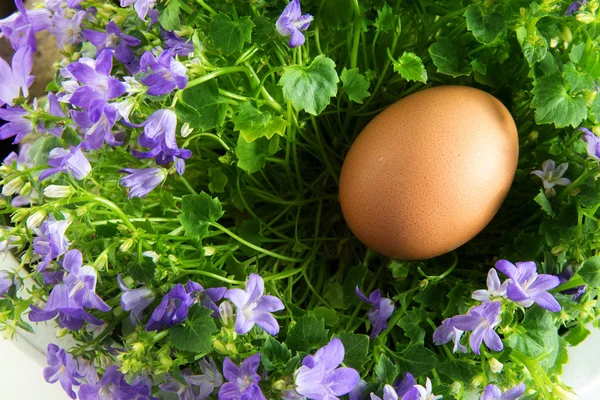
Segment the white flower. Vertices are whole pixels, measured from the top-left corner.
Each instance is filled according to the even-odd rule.
[[[491,268],[488,273],[487,280],[487,290],[477,290],[473,292],[472,297],[474,299],[483,302],[489,301],[495,297],[506,297],[507,289],[510,280],[506,280],[502,285],[496,271],[494,268]]]
[[[74,194],[74,189],[70,186],[54,185],[50,185],[44,189],[44,196],[51,198],[65,198],[69,197]]]
[[[426,382],[426,386],[424,387],[421,385],[415,385],[415,387],[419,392],[420,400],[436,400],[441,398],[444,396],[437,396],[433,394],[432,393],[432,384],[429,378],[427,378]]]
[[[543,162],[542,166],[542,170],[535,170],[530,173],[539,177],[542,181],[545,192],[548,197],[554,196],[555,194],[554,186],[567,186],[572,182],[567,178],[562,178],[568,168],[568,163],[564,163],[556,167],[555,162],[550,159]]]
[[[184,137],[188,137],[193,131],[194,130],[190,127],[189,123],[186,123],[182,126],[181,131],[181,136]]]
[[[24,184],[25,183],[21,177],[17,177],[9,182],[3,186],[2,191],[2,195],[7,196],[13,195],[15,193],[19,191]]]

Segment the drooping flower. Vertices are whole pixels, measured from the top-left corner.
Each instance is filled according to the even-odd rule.
[[[33,51],[31,47],[26,46],[19,49],[13,56],[11,67],[4,59],[0,58],[0,82],[3,82],[0,86],[0,107],[6,104],[13,105],[16,98],[23,97],[27,98],[29,95],[29,88],[34,80],[34,76],[30,75],[33,67]]]
[[[140,19],[145,20],[148,13],[150,9],[153,9],[156,3],[156,0],[121,0],[120,3],[121,7],[127,7],[133,5],[135,10],[137,14]]]
[[[258,274],[250,274],[246,283],[246,289],[231,289],[226,292],[224,297],[230,300],[237,308],[235,329],[238,334],[245,334],[249,332],[255,324],[271,335],[277,335],[279,331],[279,325],[275,318],[270,313],[282,310],[285,308],[281,300],[273,296],[263,295],[264,291],[264,281]]]
[[[167,170],[163,168],[158,167],[156,168],[150,168],[140,169],[126,168],[120,171],[128,174],[128,175],[120,179],[120,184],[130,190],[128,196],[129,199],[136,197],[144,198],[147,195],[159,185],[163,183],[168,174]]]
[[[0,271],[0,299],[6,293],[7,293],[10,288],[11,288],[13,284],[13,280],[9,274],[5,271]]]
[[[121,297],[120,304],[125,311],[130,311],[130,320],[133,326],[138,325],[141,320],[142,313],[153,301],[155,297],[153,291],[149,288],[142,287],[135,289],[131,289],[126,285],[122,279],[121,274],[117,275],[117,281],[120,288],[124,292]]]
[[[87,149],[98,150],[105,142],[111,146],[119,146],[123,143],[121,139],[112,133],[112,129],[120,118],[120,114],[116,106],[112,104],[106,104],[100,109],[96,109],[97,112],[89,111],[78,111],[72,110],[71,115],[76,124],[83,130],[85,139],[83,146]]]
[[[506,260],[500,260],[495,264],[495,268],[509,277],[511,281],[507,288],[507,297],[511,300],[525,307],[529,307],[536,303],[541,307],[553,312],[557,312],[561,310],[561,306],[551,294],[547,291],[560,285],[560,279],[554,275],[544,274],[537,274],[537,270],[535,262],[517,262],[515,267],[515,265]]]
[[[299,0],[292,0],[285,8],[276,23],[276,27],[281,36],[290,37],[288,44],[289,48],[294,48],[303,45],[305,41],[305,37],[301,32],[307,30],[314,18],[309,14],[302,14],[301,9],[301,5]]]
[[[504,392],[502,392],[500,388],[493,384],[488,384],[481,395],[480,400],[515,400],[519,398],[524,394],[526,389],[525,385],[522,383]]]
[[[455,353],[458,351],[465,353],[468,351],[465,346],[460,344],[460,340],[464,332],[456,328],[453,323],[451,318],[446,318],[442,323],[442,325],[435,330],[433,337],[434,343],[437,345],[442,345],[447,343],[452,340],[454,344],[453,352]]]
[[[425,387],[421,385],[415,385],[415,387],[418,391],[419,392],[420,400],[437,400],[442,398],[444,396],[438,395],[436,395],[432,393],[432,384],[429,378],[426,378],[426,383]],[[404,400],[404,396],[403,399]]]
[[[543,162],[542,166],[542,170],[537,170],[530,172],[539,177],[542,181],[545,192],[548,197],[555,196],[555,191],[554,186],[567,186],[572,182],[567,178],[562,178],[568,168],[568,163],[563,163],[556,167],[555,162],[550,159]]]
[[[333,400],[350,392],[358,383],[360,379],[358,372],[351,368],[338,368],[345,356],[345,350],[341,340],[337,338],[333,338],[329,343],[317,351],[314,356],[310,355],[306,356],[302,362],[302,366],[296,371],[295,375],[296,391],[300,394],[308,398],[315,399],[329,399]]]
[[[199,392],[197,400],[205,400],[212,394],[215,389],[221,387],[223,384],[223,377],[217,368],[216,364],[212,358],[208,359],[204,358],[199,361],[199,365],[202,372],[202,375],[194,375],[186,377],[186,381],[199,387]]]
[[[15,0],[15,4],[19,12],[12,15],[4,19],[0,20],[0,30],[3,35],[9,39],[14,50],[18,50],[24,47],[28,46],[32,48],[33,52],[37,51],[36,44],[35,33],[46,29],[51,23],[49,10],[42,8],[31,10],[26,10],[22,0]]]
[[[48,383],[54,383],[59,382],[65,391],[72,399],[76,399],[77,396],[72,387],[81,385],[78,379],[80,379],[84,377],[78,371],[77,363],[74,359],[71,354],[60,348],[54,344],[49,344],[47,347],[47,362],[48,366],[44,368],[43,372],[44,378]]]
[[[121,373],[116,365],[111,365],[105,372],[100,381],[94,384],[83,384],[78,391],[79,400],[117,400],[134,399],[136,394],[131,386],[126,382],[122,373]]]
[[[507,280],[502,284],[495,269],[491,268],[488,273],[487,280],[487,290],[477,290],[473,292],[472,297],[473,299],[484,302],[490,301],[497,297],[506,298],[506,292],[509,281]]]
[[[177,283],[168,294],[164,296],[161,302],[153,312],[151,317],[146,326],[147,331],[161,330],[183,322],[187,318],[189,307],[193,304],[193,300],[189,294],[186,291],[183,285]]]
[[[13,143],[19,143],[27,135],[33,131],[33,125],[29,117],[29,112],[21,107],[12,107],[10,108],[0,108],[0,119],[7,121],[8,123],[0,127],[0,140],[5,140],[9,138],[14,137]]]
[[[87,177],[91,171],[91,165],[79,147],[72,147],[68,150],[61,148],[56,148],[51,151],[49,155],[48,165],[52,167],[41,172],[39,176],[40,181],[58,173],[65,173],[70,172],[73,177],[78,180],[81,180]]]
[[[581,136],[586,143],[587,141],[587,152],[589,156],[597,160],[600,160],[600,142],[595,134],[588,129],[583,127],[577,129],[585,133]]]
[[[500,322],[500,312],[501,306],[500,302],[488,302],[470,309],[466,315],[459,315],[452,318],[452,322],[455,327],[462,331],[472,331],[469,340],[469,344],[472,350],[475,354],[479,355],[481,343],[484,342],[491,350],[500,351],[504,348],[500,338],[494,329]]]
[[[81,306],[88,309],[97,309],[104,312],[108,312],[110,308],[95,292],[97,280],[97,271],[94,267],[87,265],[83,267],[83,259],[80,250],[71,250],[65,254],[63,262],[63,267],[68,273],[64,280],[64,282],[70,290],[69,295]]]
[[[33,245],[35,252],[43,258],[38,265],[36,270],[41,271],[45,270],[49,263],[53,260],[64,254],[67,250],[70,243],[66,237],[65,233],[69,225],[69,220],[56,220],[53,218],[49,218],[48,220],[43,222],[40,227],[38,232],[36,232],[37,236],[34,240]]]
[[[397,400],[399,399],[398,395],[395,390],[391,385],[386,384],[384,387],[383,392],[383,399],[379,397],[372,393],[371,392],[370,398],[371,396],[371,400]]]
[[[397,381],[395,385],[397,387],[396,391],[399,397],[403,400],[420,400],[420,395],[419,391],[416,387],[416,382],[414,378],[411,373],[406,373],[404,377],[401,381]]]
[[[357,286],[355,290],[359,298],[363,301],[372,306],[371,310],[368,313],[368,317],[372,325],[373,329],[369,338],[373,339],[380,334],[383,330],[387,328],[387,321],[391,316],[394,310],[394,306],[391,300],[387,298],[383,298],[379,289],[376,290],[371,293],[368,298],[361,292]]]
[[[134,57],[134,53],[130,48],[139,46],[141,42],[135,37],[122,33],[117,24],[111,21],[106,26],[105,31],[98,31],[90,29],[84,29],[82,33],[83,37],[97,47],[98,54],[106,49],[110,49],[114,50],[114,57],[123,64],[130,64]]]
[[[571,4],[570,5],[567,9],[565,13],[565,16],[568,16],[573,14],[578,11],[581,7],[581,6],[586,4],[587,2],[587,0],[577,0]]]
[[[223,364],[223,375],[228,381],[221,386],[218,396],[220,400],[237,400],[239,399],[266,400],[258,385],[258,383],[261,379],[257,372],[260,362],[260,352],[245,359],[239,367],[226,357]]]
[[[157,59],[149,50],[142,55],[140,62],[140,68],[142,72],[147,72],[150,70],[149,74],[140,81],[148,87],[148,94],[154,96],[159,96],[171,93],[175,88],[184,89],[187,85],[188,81],[186,67],[173,56],[174,50],[170,49],[162,52]]]
[[[68,45],[74,45],[82,42],[82,27],[83,21],[87,18],[88,14],[86,11],[76,11],[73,15],[69,16],[57,13],[52,16],[52,23],[48,29],[50,33],[56,37],[58,46],[63,49]]]
[[[586,293],[587,289],[587,285],[582,285],[574,288],[565,290],[560,293],[569,295],[573,295],[572,299],[575,301],[579,301],[582,296]],[[574,274],[573,270],[571,266],[565,266],[559,275],[557,275],[560,281],[560,284],[563,284],[569,281]]]
[[[205,289],[199,284],[190,280],[189,279],[186,289],[194,301],[194,303],[198,303],[202,306],[209,309],[213,310],[212,318],[219,318],[219,308],[214,302],[220,301],[223,297],[227,290],[225,287],[209,288]]]

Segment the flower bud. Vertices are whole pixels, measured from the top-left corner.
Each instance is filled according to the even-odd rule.
[[[101,270],[106,268],[108,264],[108,255],[105,253],[103,253],[99,256],[98,256],[94,263],[94,265],[97,269]]]
[[[126,252],[132,247],[134,240],[133,242],[133,238],[129,238],[125,240],[124,240],[118,249],[122,252]]]
[[[226,347],[227,353],[230,354],[234,355],[237,354],[237,348],[234,343],[227,343],[225,347]]]
[[[204,247],[203,248],[205,257],[206,256],[211,256],[215,254],[216,252],[216,248],[212,246],[206,246]]]
[[[51,198],[65,198],[69,197],[73,195],[75,191],[74,191],[73,187],[69,186],[54,185],[50,185],[44,189],[44,196]]]
[[[219,340],[215,339],[214,341],[213,339],[213,346],[217,352],[224,354],[227,354],[227,350],[224,344]]]
[[[152,259],[155,264],[160,260],[160,255],[153,251],[146,251],[141,254],[145,257],[148,257]]]
[[[223,325],[230,328],[233,327],[234,323],[233,316],[233,310],[230,303],[227,301],[223,301],[219,306],[219,313],[222,320]]]
[[[85,215],[89,212],[89,206],[85,205],[83,206],[78,207],[76,211],[76,215],[79,217],[83,217]]]
[[[27,218],[26,224],[29,229],[34,229],[39,227],[46,217],[47,215],[46,211],[42,209],[39,209]]]
[[[491,371],[494,373],[499,373],[501,372],[503,368],[503,364],[499,362],[496,358],[492,358],[488,361]]]
[[[454,381],[450,386],[450,388],[451,394],[458,395],[462,389],[462,383],[458,381]]]
[[[483,384],[484,380],[484,378],[483,377],[478,375],[479,376],[474,377],[471,382],[471,385],[475,387],[479,387]]]
[[[549,44],[550,48],[556,48],[558,45],[559,41],[557,37],[552,37]]]
[[[577,13],[576,17],[577,21],[578,21],[584,24],[589,24],[593,22],[594,22],[595,18],[591,13],[587,12],[580,12],[582,13]]]
[[[132,352],[137,355],[142,355],[145,351],[145,345],[141,342],[137,342],[132,345]]]
[[[21,189],[19,193],[20,196],[26,197],[30,195],[32,191],[32,186],[30,182],[27,182]]]
[[[25,208],[20,208],[15,211],[11,217],[11,221],[14,223],[18,223],[24,220],[29,216],[30,210],[31,209]]]
[[[182,126],[181,131],[181,136],[184,137],[184,138],[189,136],[193,131],[194,130],[190,127],[189,123],[186,123]]]
[[[424,279],[420,281],[418,285],[419,287],[419,288],[423,289],[427,287],[429,283],[428,279]]]
[[[13,195],[15,193],[21,189],[21,188],[24,184],[25,183],[21,177],[18,177],[3,185],[2,191],[2,195],[7,196]]]
[[[286,389],[287,384],[286,383],[284,380],[279,380],[275,382],[272,385],[273,390],[278,391],[282,391],[285,389]]]
[[[568,26],[565,25],[562,30],[562,34],[565,44],[567,44],[571,43],[573,39],[571,30],[570,30]]]

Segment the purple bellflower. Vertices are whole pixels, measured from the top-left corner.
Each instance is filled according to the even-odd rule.
[[[586,143],[587,141],[587,152],[589,156],[597,160],[600,160],[600,141],[596,135],[588,129],[583,127],[577,129],[585,133],[581,136]]]
[[[51,151],[49,155],[48,165],[52,167],[41,172],[39,176],[40,181],[45,179],[55,174],[63,172],[65,173],[70,172],[73,177],[78,180],[81,180],[87,177],[91,171],[91,165],[79,147],[72,147],[68,150],[61,148],[56,148]]]
[[[258,274],[250,274],[246,283],[246,289],[231,289],[226,292],[224,297],[230,300],[237,308],[235,330],[239,334],[245,334],[249,332],[255,324],[271,335],[277,335],[279,331],[279,325],[275,318],[270,313],[282,310],[285,308],[281,300],[273,296],[263,295],[264,291],[264,281]]]
[[[477,290],[472,294],[472,298],[479,301],[484,302],[490,301],[497,297],[506,298],[507,285],[510,283],[507,279],[504,283],[501,283],[496,270],[493,268],[491,268],[488,273],[487,280],[487,290]]]
[[[215,304],[222,299],[227,290],[225,287],[209,288],[205,289],[199,284],[190,280],[189,280],[187,284],[186,289],[188,293],[193,299],[194,303],[198,303],[202,306],[209,309],[213,310],[212,318],[219,318],[219,307]]]
[[[131,289],[124,283],[120,273],[117,277],[117,281],[120,289],[124,292],[121,297],[120,304],[125,311],[130,311],[130,320],[133,326],[138,325],[141,320],[142,313],[153,301],[155,297],[152,290],[144,287],[135,289]]]
[[[203,359],[198,362],[203,375],[192,375],[191,369],[182,370],[181,375],[185,382],[181,382],[167,375],[167,382],[158,386],[160,389],[167,392],[177,393],[180,400],[205,400],[211,395],[215,388],[220,387],[223,383],[223,377],[218,370],[213,359]]]
[[[120,0],[121,7],[127,7],[133,5],[135,10],[137,14],[140,19],[145,20],[150,10],[153,9],[156,3],[156,0]]]
[[[29,112],[21,107],[12,107],[10,108],[0,108],[0,119],[7,121],[9,123],[0,127],[0,140],[4,140],[14,136],[13,143],[18,143],[33,130],[33,125],[29,118]]]
[[[394,310],[394,306],[389,298],[382,298],[380,290],[378,289],[372,292],[367,299],[357,286],[355,290],[359,298],[364,302],[372,306],[371,310],[368,313],[368,317],[371,323],[373,329],[369,338],[373,339],[380,334],[383,330],[387,328],[387,321],[391,316]]]
[[[485,388],[479,400],[515,400],[519,398],[524,394],[526,389],[525,385],[522,383],[504,392],[494,384],[488,384]]]
[[[573,14],[578,11],[581,7],[581,6],[586,4],[587,2],[587,0],[577,0],[571,4],[570,5],[567,9],[565,13],[565,16],[568,16]]]
[[[437,400],[442,398],[444,396],[438,395],[436,395],[432,393],[432,385],[431,381],[427,376],[426,380],[426,384],[425,386],[419,385],[415,385],[415,388],[418,390],[419,396],[418,400]],[[402,400],[410,400],[405,398],[407,396],[403,396]]]
[[[106,370],[101,380],[94,384],[83,384],[78,391],[79,400],[125,400],[134,399],[136,394],[132,387],[125,381],[123,374],[119,371],[117,366],[113,365]]]
[[[313,16],[309,14],[301,14],[301,5],[299,0],[292,0],[285,8],[276,23],[277,31],[284,37],[290,37],[288,45],[291,49],[302,45],[305,43],[305,38],[302,32],[308,29],[313,19]]]
[[[173,287],[169,293],[164,296],[160,304],[154,310],[151,317],[146,326],[146,331],[155,331],[162,330],[181,323],[187,318],[189,307],[193,304],[193,300],[187,292],[182,284],[178,284]]]
[[[395,386],[397,387],[396,391],[399,397],[403,400],[420,400],[421,398],[417,386],[416,382],[414,378],[411,373],[406,373],[403,379],[396,382]]]
[[[68,17],[57,13],[52,16],[52,24],[48,27],[49,32],[55,36],[57,40],[57,44],[62,50],[68,45],[74,45],[82,42],[82,27],[84,20],[88,17],[88,13],[85,11],[76,11],[73,15]]]
[[[455,327],[462,331],[472,331],[469,340],[469,344],[472,350],[475,354],[479,355],[481,343],[484,342],[491,350],[500,351],[504,348],[502,341],[494,329],[500,322],[500,312],[501,306],[500,302],[493,301],[485,303],[479,306],[472,307],[466,315],[459,315],[452,318],[452,322]]]
[[[69,274],[64,278],[64,282],[70,290],[69,297],[73,297],[76,302],[84,308],[93,309],[97,309],[104,312],[108,312],[110,308],[95,292],[97,280],[97,271],[94,267],[87,265],[83,267],[83,259],[80,250],[71,250],[65,254],[63,262],[63,267]]]
[[[188,381],[188,378],[192,376],[192,371],[189,369],[185,369],[180,373],[184,380],[184,383],[174,378],[170,375],[166,375],[166,382],[159,385],[159,387],[162,391],[172,393],[176,393],[179,400],[197,400],[197,395],[194,389],[195,389],[192,383]]]
[[[138,376],[131,382],[131,386],[135,395],[130,400],[158,400],[152,396],[152,381],[148,377]]]
[[[150,168],[140,169],[126,168],[120,171],[128,174],[128,175],[120,179],[120,184],[129,189],[128,199],[136,197],[144,198],[144,197],[158,186],[164,182],[168,174],[166,169],[158,167],[156,168]]]
[[[48,366],[44,368],[43,373],[44,379],[49,383],[54,383],[59,382],[69,397],[73,399],[77,398],[76,394],[73,389],[73,386],[79,386],[80,384],[79,379],[84,377],[79,373],[77,363],[74,359],[71,354],[60,348],[54,344],[49,344],[47,348],[47,360]]]
[[[57,117],[66,119],[66,115],[62,107],[58,97],[55,93],[49,92],[47,96],[48,100],[47,107],[44,109],[50,114]],[[59,138],[61,137],[65,127],[62,123],[54,126],[50,128],[46,128],[42,122],[40,122],[37,127],[39,131],[48,133]]]
[[[96,150],[100,148],[105,142],[111,146],[119,146],[124,142],[112,133],[112,129],[117,121],[121,118],[116,105],[111,104],[99,106],[92,111],[71,111],[71,116],[78,126],[84,130],[84,135],[85,139],[84,144],[84,148]]]
[[[4,19],[0,20],[0,32],[9,39],[14,50],[18,50],[24,47],[28,46],[32,48],[34,53],[36,50],[36,44],[35,33],[46,29],[51,24],[50,17],[50,11],[44,8],[28,11],[24,5],[23,0],[15,0],[15,4],[19,12],[12,15]]]
[[[175,88],[184,89],[187,85],[188,81],[186,69],[184,65],[173,57],[174,52],[173,48],[162,52],[157,59],[149,50],[142,55],[140,62],[140,67],[142,72],[148,72],[149,68],[151,72],[144,78],[140,81],[148,87],[148,94],[154,96],[159,96],[171,93]]]
[[[561,293],[569,295],[573,295],[572,299],[575,301],[579,301],[581,297],[585,294],[587,289],[587,285],[583,285],[562,291]],[[560,284],[563,284],[569,281],[574,274],[573,269],[569,266],[565,266],[559,275],[557,275],[560,281]]]
[[[228,357],[224,359],[223,368],[223,375],[228,381],[221,386],[218,396],[219,400],[236,400],[240,399],[255,400],[267,400],[258,386],[260,378],[257,372],[260,362],[260,352],[245,359],[239,367],[232,362]]]
[[[161,36],[163,39],[163,43],[167,50],[170,49],[172,50],[174,55],[186,57],[193,53],[194,53],[194,46],[192,42],[181,37],[172,32],[161,29]]]
[[[511,300],[525,307],[529,307],[535,303],[541,307],[553,312],[557,312],[561,310],[561,306],[552,295],[547,291],[560,285],[560,279],[554,275],[542,274],[537,275],[535,262],[517,262],[515,267],[515,265],[506,260],[500,260],[495,263],[495,268],[510,278],[510,282],[507,288],[507,297]]]
[[[568,186],[571,182],[568,178],[564,178],[563,176],[568,168],[568,163],[562,163],[557,167],[553,160],[550,159],[543,162],[542,166],[542,170],[535,170],[531,172],[542,180],[543,185],[545,192],[548,197],[554,196],[556,193],[554,187],[557,186]]]
[[[361,379],[360,379],[359,383],[348,393],[349,400],[362,400],[363,396],[363,392],[364,392],[367,386],[367,382],[365,380]]]
[[[311,399],[329,399],[333,400],[350,392],[358,383],[360,379],[358,372],[351,368],[338,368],[344,359],[345,351],[343,344],[338,338],[333,338],[329,343],[317,351],[314,356],[310,355],[306,356],[302,362],[302,366],[296,371],[295,375],[296,391],[300,394]]]
[[[447,343],[452,340],[454,344],[453,352],[455,353],[459,351],[466,354],[467,350],[465,346],[460,344],[460,340],[464,332],[456,328],[453,323],[451,318],[446,318],[442,323],[442,325],[435,330],[433,337],[434,343],[437,345],[442,345]]]
[[[22,97],[28,97],[29,93],[29,89],[35,78],[31,74],[33,63],[33,51],[31,47],[27,46],[19,49],[13,56],[11,67],[4,59],[0,58],[0,81],[3,83],[0,86],[0,107],[6,104],[13,105],[15,99]]]
[[[13,280],[9,274],[5,271],[0,271],[0,298],[4,297],[5,292],[6,294],[13,284]]]
[[[383,398],[381,398],[372,393],[371,394],[370,396],[371,400],[397,400],[399,399],[398,394],[397,394],[395,389],[390,385],[386,384],[384,387],[383,392]]]
[[[65,233],[69,225],[69,220],[56,221],[54,218],[50,218],[41,224],[39,231],[36,232],[37,236],[34,240],[33,245],[35,252],[43,258],[38,265],[36,269],[40,272],[46,269],[50,262],[62,255],[66,252],[70,244],[65,235]]]
[[[135,37],[122,33],[118,26],[112,21],[106,25],[105,31],[99,31],[88,29],[84,29],[82,33],[83,37],[97,47],[98,54],[106,49],[110,49],[114,50],[114,57],[123,64],[130,64],[134,57],[134,53],[130,48],[139,46],[141,42]]]

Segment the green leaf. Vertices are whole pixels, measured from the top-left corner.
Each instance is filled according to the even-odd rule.
[[[326,285],[326,289],[324,295],[325,300],[333,307],[339,309],[345,309],[349,306],[344,302],[344,293],[342,285],[337,282],[330,282]]]
[[[181,28],[180,15],[180,0],[170,0],[166,7],[159,14],[159,23],[165,30],[169,31],[173,31]]]
[[[337,325],[339,321],[339,317],[335,309],[330,308],[322,306],[318,306],[313,309],[313,313],[317,319],[324,319],[325,325],[332,327]]]
[[[433,62],[439,73],[449,75],[453,77],[464,76],[470,75],[471,71],[471,67],[466,60],[466,57],[463,55],[464,49],[449,38],[442,37],[438,37],[436,42],[429,47],[429,52]]]
[[[141,263],[138,263],[137,258],[131,261],[127,266],[127,272],[134,280],[145,283],[149,283],[154,280],[155,273],[156,269],[156,265],[152,258],[144,256]]]
[[[364,99],[370,95],[370,92],[368,90],[370,84],[367,78],[363,75],[361,75],[358,68],[353,68],[349,70],[344,68],[341,75],[342,84],[343,90],[347,93],[350,100],[354,102],[362,104]]]
[[[197,195],[185,195],[182,199],[182,212],[179,216],[179,220],[184,228],[187,235],[192,235],[204,238],[208,233],[208,228],[210,224],[217,221],[223,214],[221,204],[218,198],[212,198],[204,191]]]
[[[470,4],[464,14],[466,19],[467,29],[472,32],[476,40],[484,44],[490,44],[495,42],[501,38],[506,31],[506,28],[503,15],[495,11],[490,13],[480,5]]]
[[[259,138],[264,136],[271,139],[274,134],[278,134],[283,137],[288,123],[280,116],[275,117],[269,112],[264,112],[255,107],[250,100],[241,104],[239,113],[231,120],[234,122],[234,130],[239,131],[246,141],[250,143]]]
[[[568,361],[567,341],[563,338],[559,336],[559,348],[557,356],[553,366],[548,371],[548,375],[562,375],[563,365],[567,363]]]
[[[226,185],[228,181],[228,177],[223,173],[221,167],[209,167],[209,176],[210,182],[208,186],[211,193],[223,193]]]
[[[251,219],[249,220],[244,220],[241,224],[238,229],[238,235],[247,241],[255,245],[260,246],[264,238],[261,233],[261,225],[260,221]],[[241,245],[242,251],[249,256],[256,254],[256,250],[252,249],[245,245]]]
[[[424,375],[437,367],[437,359],[434,353],[427,349],[421,344],[411,344],[397,356],[397,364],[402,371],[410,371],[414,376]]]
[[[581,91],[588,91],[594,89],[594,78],[586,73],[578,71],[576,66],[572,63],[568,63],[563,66],[563,74],[565,82],[569,85],[569,94],[575,94]]]
[[[548,50],[548,43],[544,36],[536,29],[534,30],[533,34],[529,34],[525,27],[521,26],[516,31],[518,40],[522,48],[522,51],[529,64],[532,65],[544,59]]]
[[[343,291],[344,299],[343,301],[347,304],[355,304],[360,301],[356,295],[355,291],[356,287],[362,285],[364,279],[369,269],[364,264],[359,264],[350,268],[347,273],[343,285]]]
[[[228,15],[220,13],[213,16],[210,28],[210,37],[216,47],[222,51],[227,56],[237,51],[242,51],[245,42],[251,42],[252,32],[254,24],[248,16],[233,20]]]
[[[414,343],[422,342],[425,336],[425,329],[421,325],[427,317],[427,312],[421,308],[414,308],[411,310],[406,312],[402,319],[398,322],[398,326],[399,326],[404,330],[404,334]]]
[[[342,29],[348,25],[348,21],[352,21],[354,13],[354,9],[352,5],[352,0],[328,0],[323,2],[318,15],[319,19],[325,23],[328,28]]]
[[[344,358],[344,362],[348,367],[356,369],[360,372],[365,364],[371,359],[368,353],[369,347],[369,337],[365,335],[343,332],[337,335],[337,336],[342,342],[344,346],[344,350],[345,354]]]
[[[453,381],[469,382],[480,372],[480,368],[471,361],[463,360],[455,358],[450,358],[439,364],[436,369],[439,373],[445,375]]]
[[[306,315],[299,318],[294,326],[290,328],[287,336],[286,343],[289,348],[297,351],[308,352],[321,347],[327,343],[327,338],[328,330],[324,328],[324,319],[318,319],[312,315]]]
[[[275,154],[279,148],[279,135],[269,139],[262,137],[249,144],[240,134],[235,150],[236,155],[238,159],[237,166],[248,173],[253,173],[262,169],[266,164],[266,158]]]
[[[33,142],[30,148],[29,158],[34,166],[43,165],[47,163],[50,151],[58,147],[63,147],[61,143],[60,139],[54,136],[42,136]]]
[[[291,352],[286,345],[279,342],[271,336],[268,336],[262,348],[261,357],[261,362],[267,371],[272,371],[281,366],[285,366],[289,362],[291,358]]]
[[[278,84],[283,87],[283,95],[286,100],[292,102],[293,107],[297,110],[303,110],[313,115],[318,115],[330,104],[330,98],[336,96],[337,92],[337,85],[339,78],[335,70],[335,62],[323,55],[318,55],[309,66],[291,66],[285,67],[284,72]]]
[[[461,314],[466,311],[469,307],[469,305],[465,298],[465,294],[469,294],[469,288],[465,284],[461,283],[456,283],[450,291],[446,296],[448,300],[442,314],[443,318],[447,318],[454,315]],[[466,297],[470,300],[470,295]]]
[[[584,341],[591,332],[579,321],[576,327],[570,329],[566,336],[564,338],[571,346],[575,346]]]
[[[552,313],[539,307],[532,307],[526,312],[525,317],[521,325],[524,332],[512,335],[504,339],[504,343],[509,347],[518,351],[531,359],[536,359],[535,362],[545,369],[552,367],[556,359],[559,346],[559,337],[552,318]]]
[[[417,81],[425,83],[427,82],[428,76],[422,61],[415,53],[405,51],[399,59],[398,61],[393,60],[393,65],[394,71],[398,73],[405,79],[409,81]]]
[[[600,286],[600,256],[593,256],[586,260],[581,267],[577,272],[584,280],[587,284],[594,287],[596,286]]]
[[[377,381],[383,384],[388,384],[393,385],[399,373],[399,371],[395,364],[385,355],[382,355],[377,363],[375,367],[375,376],[377,379]]]
[[[586,44],[584,43],[578,43],[580,44],[576,44],[572,45],[571,51],[569,53],[569,58],[574,64],[578,64],[579,62],[582,58],[585,51]]]
[[[201,131],[209,130],[220,126],[224,123],[228,107],[225,99],[219,94],[216,80],[213,80],[185,89],[182,93],[181,99],[177,102],[175,109],[179,119],[189,123],[194,128]]]
[[[550,216],[554,217],[555,215],[554,211],[553,211],[551,203],[545,194],[543,189],[540,189],[540,193],[539,194],[535,196],[534,201],[540,205],[543,211],[544,211]]]
[[[170,329],[170,334],[171,344],[176,348],[180,350],[192,352],[198,354],[205,354],[210,352],[213,346],[212,337],[213,332],[217,332],[217,328],[211,316],[213,311],[197,305],[195,305],[190,309],[188,317],[185,322]]]
[[[377,10],[378,15],[374,24],[378,32],[387,32],[393,29],[395,25],[396,21],[399,21],[399,17],[394,14],[393,8],[388,5],[385,1],[382,8]]]
[[[541,237],[537,233],[531,232],[525,232],[521,231],[514,239],[515,248],[519,256],[523,259],[535,259],[542,250],[543,246],[543,241]]]
[[[582,97],[572,97],[568,92],[560,75],[553,74],[542,77],[537,80],[532,91],[534,96],[531,105],[535,110],[536,122],[540,124],[548,124],[553,123],[556,128],[563,128],[569,126],[576,128],[587,116],[587,109],[586,100]]]
[[[479,60],[474,58],[471,62],[471,66],[474,72],[476,72],[482,75],[486,75],[487,73],[487,65],[483,63]]]

